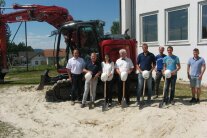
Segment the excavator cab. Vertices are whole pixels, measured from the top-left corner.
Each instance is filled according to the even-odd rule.
[[[55,77],[49,77],[48,72],[49,74],[49,70],[45,71],[41,77],[41,81],[37,89],[43,89],[45,83],[46,84],[51,84],[55,83],[59,80],[67,79],[68,78],[66,66],[67,62],[70,57],[72,57],[72,51],[77,48],[80,52],[80,56],[87,62],[90,58],[90,54],[93,52],[97,53],[98,60],[102,61],[101,60],[101,53],[100,55],[101,50],[99,45],[100,41],[104,38],[104,34],[103,27],[105,24],[103,21],[99,20],[92,20],[90,21],[73,21],[66,23],[58,30],[58,34],[56,50],[56,61],[57,71],[59,75]],[[60,58],[60,57],[61,48],[62,46],[64,42],[66,46],[66,54],[65,58]]]
[[[100,50],[99,43],[102,39],[104,35],[103,30],[104,22],[99,20],[95,20],[93,21],[89,21],[85,22],[81,21],[74,21],[67,23],[60,28],[59,31],[57,45],[56,58],[57,68],[58,72],[62,74],[66,73],[66,71],[65,67],[69,58],[72,56],[72,52],[74,49],[78,49],[79,50],[81,55],[80,56],[86,61],[90,59],[90,53],[94,52],[98,54],[99,59],[101,60]],[[64,62],[60,62],[59,54],[61,49],[60,47],[61,45],[61,40],[64,40],[66,45],[66,55],[65,60]]]

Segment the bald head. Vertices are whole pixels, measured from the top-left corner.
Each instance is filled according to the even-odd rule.
[[[165,48],[162,46],[160,46],[159,49],[159,54],[162,55],[163,55],[164,51]]]

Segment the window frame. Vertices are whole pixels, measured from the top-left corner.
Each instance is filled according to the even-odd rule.
[[[140,39],[141,45],[144,43],[148,44],[148,46],[158,46],[159,44],[159,34],[158,36],[159,32],[158,34],[159,28],[158,24],[159,22],[159,18],[158,20],[159,16],[158,15],[159,11],[155,11],[151,12],[145,13],[140,14]],[[152,16],[152,15],[156,15],[157,17],[157,41],[155,41],[147,42],[143,41],[143,17]]]
[[[207,44],[207,38],[205,39],[202,38],[202,10],[204,5],[207,5],[207,1],[201,1],[203,2],[199,2],[198,5],[198,44],[200,45]]]
[[[190,44],[189,40],[190,36],[190,15],[189,15],[190,13],[189,8],[190,10],[189,6],[191,5],[187,4],[189,5],[185,5],[171,8],[165,9],[165,41],[166,45],[188,45]],[[187,31],[187,40],[169,40],[169,36],[168,27],[169,23],[168,25],[168,16],[169,12],[177,11],[182,10],[184,9],[187,9],[188,14],[187,12],[188,19],[187,20],[188,24],[187,29],[188,33]]]

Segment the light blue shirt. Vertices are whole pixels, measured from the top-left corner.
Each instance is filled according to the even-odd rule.
[[[179,58],[177,56],[173,55],[172,56],[168,56],[164,57],[163,62],[166,66],[166,69],[170,70],[171,71],[177,70],[175,69],[177,68],[176,65],[180,63]]]
[[[201,73],[201,69],[204,64],[205,66],[205,61],[202,57],[198,57],[197,59],[193,57],[188,60],[188,64],[190,67],[190,75],[196,77],[198,77]]]

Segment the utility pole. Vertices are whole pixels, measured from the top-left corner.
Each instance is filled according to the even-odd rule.
[[[27,49],[26,50],[26,56],[27,68],[27,72],[28,70],[28,53],[27,40],[27,24],[25,20],[25,44]]]

